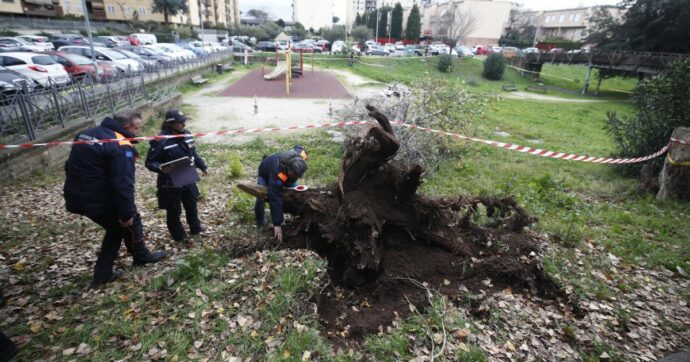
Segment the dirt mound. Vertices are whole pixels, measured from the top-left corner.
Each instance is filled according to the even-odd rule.
[[[283,210],[293,217],[283,228],[285,246],[292,248],[310,248],[328,260],[330,277],[336,287],[320,297],[319,304],[324,325],[332,338],[356,338],[389,325],[397,316],[404,318],[412,312],[411,304],[421,311],[428,302],[428,289],[437,290],[453,299],[468,297],[473,293],[485,293],[510,288],[553,297],[559,288],[542,270],[536,255],[537,243],[523,229],[535,220],[511,198],[469,197],[435,198],[417,193],[423,171],[420,166],[409,167],[392,159],[401,146],[386,116],[367,105],[370,115],[379,123],[365,126],[358,136],[347,140],[337,184],[301,192],[284,190]],[[266,187],[240,183],[237,188],[260,198],[266,198]]]

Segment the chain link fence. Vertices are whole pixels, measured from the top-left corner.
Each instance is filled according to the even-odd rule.
[[[215,70],[217,65],[232,61],[233,54],[229,51],[223,51],[190,59],[180,60],[148,66],[141,72],[125,71],[107,78],[96,79],[91,75],[73,79],[69,85],[63,86],[53,85],[43,88],[36,87],[23,83],[20,91],[8,94],[0,93],[0,143],[18,143],[35,140],[43,133],[56,127],[65,128],[69,123],[84,118],[100,118],[126,108],[134,108],[148,102],[156,102],[176,94],[185,73],[199,71],[203,72]]]

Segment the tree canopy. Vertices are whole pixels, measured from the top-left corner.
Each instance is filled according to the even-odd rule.
[[[421,33],[421,18],[418,6],[415,4],[412,8],[408,19],[405,34],[405,39],[410,40],[418,41],[420,37]]]
[[[395,6],[392,12],[391,21],[391,25],[390,36],[398,40],[402,39],[403,21],[403,10],[402,6],[398,1]]]
[[[181,0],[154,0],[153,2],[152,11],[155,13],[162,13],[164,16],[164,23],[167,25],[169,22],[169,16],[175,16],[180,13],[188,11],[188,5],[187,1]]]
[[[585,41],[603,48],[608,48],[649,51],[685,53],[690,51],[690,7],[687,0],[623,0],[621,5],[625,12],[621,19],[616,19],[611,12],[614,8],[610,7],[600,8],[591,19],[592,29]]]

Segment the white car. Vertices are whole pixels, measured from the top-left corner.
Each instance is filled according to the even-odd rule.
[[[176,46],[175,44],[165,43],[158,43],[150,46],[159,50],[165,54],[176,60],[181,60],[190,59],[190,53],[193,54],[193,52]]]
[[[394,53],[396,49],[395,45],[391,43],[387,43],[384,45],[384,49],[388,50],[390,54],[391,53]]]
[[[345,42],[341,40],[337,40],[335,41],[334,41],[331,47],[331,53],[334,54],[341,53],[345,48]]]
[[[158,43],[165,46],[166,46],[174,51],[179,52],[184,55],[184,59],[192,59],[196,57],[196,54],[192,51],[188,49],[185,49],[182,47],[172,43]],[[219,49],[217,46],[213,45],[210,46],[218,51]]]
[[[126,56],[122,54],[103,47],[93,47],[94,51],[93,55],[89,46],[62,46],[57,50],[84,56],[90,59],[95,56],[95,59],[110,65],[122,73],[138,73],[143,70],[143,66],[136,60],[127,58]]]
[[[43,51],[50,51],[54,50],[54,45],[50,42],[48,37],[43,36],[23,35],[13,37],[16,39],[21,39],[35,46],[43,47],[45,50]]]
[[[70,83],[70,77],[64,67],[51,58],[49,55],[29,52],[9,52],[5,53],[0,53],[0,65],[16,72],[32,80],[39,85],[43,87],[49,87],[52,85],[64,85]]]
[[[18,52],[23,51],[39,52],[41,51],[54,50],[49,48],[44,44],[38,45],[21,38],[9,37],[0,37],[0,48],[6,48],[6,50]]]
[[[537,54],[541,51],[537,48],[533,47],[529,47],[524,49],[521,51],[525,54],[530,54],[535,53],[533,54]]]
[[[132,42],[132,45],[150,45],[155,44],[157,43],[157,39],[155,35],[154,34],[146,33],[134,33],[130,34],[130,42],[132,38],[138,43],[136,44]]]
[[[450,54],[451,54],[451,50],[449,46],[445,44],[441,43],[434,43],[429,46],[429,53],[433,55]]]

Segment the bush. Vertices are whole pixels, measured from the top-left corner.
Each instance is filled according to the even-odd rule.
[[[501,54],[497,53],[491,53],[484,62],[483,76],[490,80],[500,80],[502,77],[505,70],[505,60]]]
[[[437,66],[440,71],[443,72],[447,73],[452,72],[453,66],[453,60],[451,55],[447,54],[442,54],[439,58],[439,60]]]
[[[471,86],[474,87],[478,86],[480,83],[479,78],[473,75],[468,75],[465,80],[466,83]]]
[[[11,36],[9,37],[17,36],[20,34],[16,32],[11,30],[0,30],[0,36]]]
[[[667,144],[673,131],[677,127],[690,125],[690,92],[690,61],[686,60],[674,63],[669,73],[648,78],[639,83],[633,92],[632,100],[637,110],[636,116],[619,118],[615,112],[609,112],[606,128],[607,132],[612,135],[619,148],[618,152],[612,156],[626,158],[643,156],[656,152]],[[640,171],[642,165],[638,164],[622,165],[618,169],[627,174],[634,174]],[[649,162],[650,171],[655,175],[660,171],[663,164],[663,158],[659,157]]]
[[[237,179],[243,175],[243,165],[242,165],[239,153],[235,152],[230,155],[226,174],[232,179]]]

